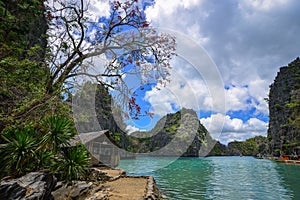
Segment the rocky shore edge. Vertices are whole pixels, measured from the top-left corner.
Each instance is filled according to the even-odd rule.
[[[0,183],[0,199],[41,200],[80,200],[87,199],[85,200],[112,199],[128,199],[132,200],[137,199],[152,200],[165,198],[160,192],[155,180],[152,176],[127,176],[125,171],[121,169],[97,168],[90,168],[86,180],[75,181],[71,184],[58,181],[56,177],[48,172],[32,172],[16,179],[2,179]]]

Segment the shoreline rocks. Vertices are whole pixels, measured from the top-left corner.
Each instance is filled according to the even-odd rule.
[[[49,173],[45,172],[31,172],[19,178],[1,181],[0,186],[0,199],[11,200],[26,199],[30,200],[34,200],[53,199],[51,192],[55,187],[57,180],[54,176]]]
[[[53,200],[80,200],[87,199],[91,200],[102,199],[142,199],[149,200],[162,199],[163,197],[153,177],[151,176],[127,176],[125,171],[120,169],[96,168],[90,168],[87,180],[75,181],[71,184],[61,182],[57,182],[55,176],[47,172],[32,172],[16,179],[2,180],[0,183],[0,200]]]

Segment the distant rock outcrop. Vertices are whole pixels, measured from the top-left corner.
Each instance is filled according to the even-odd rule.
[[[286,155],[290,155],[295,154],[300,155],[300,59],[298,58],[285,67],[281,67],[273,83],[270,87],[269,100],[269,113],[270,117],[268,133],[269,143],[270,147],[269,148],[270,153],[274,156]]]
[[[207,155],[210,149],[208,144],[211,144],[212,139],[205,127],[199,121],[196,113],[192,109],[183,109],[173,114],[169,114],[160,119],[155,127],[151,131],[145,132],[136,132],[131,134],[131,143],[129,148],[139,153],[147,153],[154,152],[153,155],[176,156],[174,155],[189,156],[203,156]]]
[[[113,141],[113,143],[122,148],[125,149],[129,142],[128,137],[125,132],[125,124],[122,118],[121,113],[117,113],[117,108],[118,107],[114,106],[112,97],[105,86],[98,84],[94,84],[90,82],[86,82],[83,86],[82,90],[74,95],[72,100],[74,113],[76,113],[75,118],[77,131],[80,133],[94,132],[96,131],[107,130],[109,131],[108,138]]]
[[[265,155],[264,151],[267,149],[267,144],[268,142],[266,137],[260,136],[256,136],[256,137],[248,139],[245,141],[236,141],[230,142],[226,147],[225,145],[218,142],[216,144],[209,154],[209,156],[251,156],[260,157],[262,153],[263,154]]]
[[[217,141],[214,146],[213,148],[208,155],[209,156],[228,156],[228,151],[227,146],[223,144],[218,141]]]

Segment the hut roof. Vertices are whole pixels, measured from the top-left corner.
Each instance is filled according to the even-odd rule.
[[[104,131],[92,132],[86,133],[82,133],[78,135],[77,135],[72,139],[69,141],[70,146],[76,146],[76,144],[81,143],[85,144],[103,135],[109,131],[107,130],[102,130]]]

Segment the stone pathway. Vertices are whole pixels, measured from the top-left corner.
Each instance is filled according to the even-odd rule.
[[[112,200],[138,200],[143,199],[143,198],[145,194],[147,183],[147,177],[137,177],[139,178],[131,177],[124,177],[118,179],[114,181],[108,182],[104,185],[104,187],[106,191],[103,192],[107,195],[105,195],[106,198]]]

